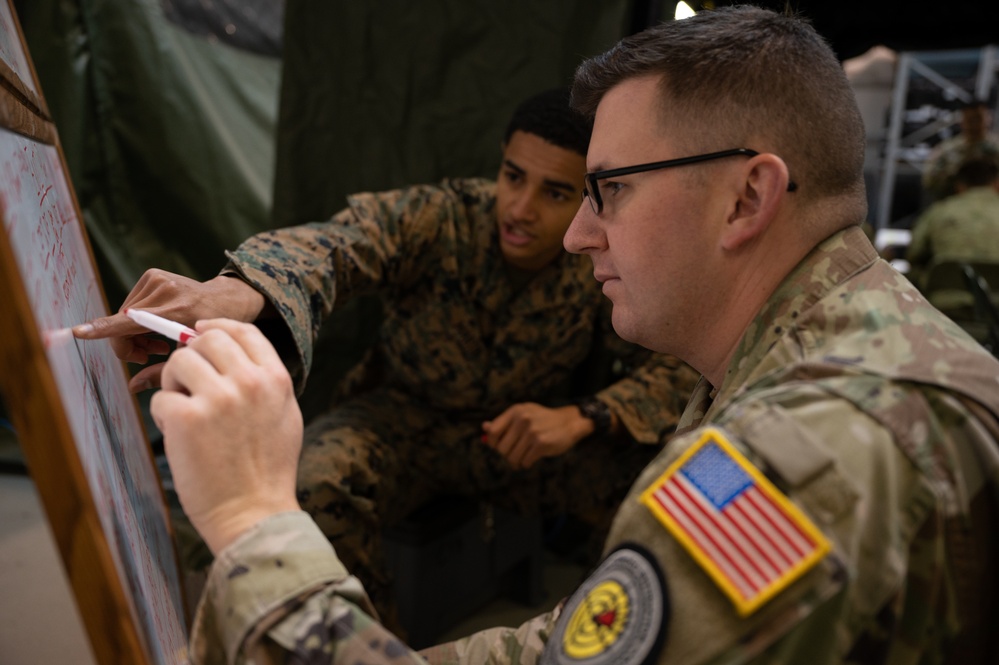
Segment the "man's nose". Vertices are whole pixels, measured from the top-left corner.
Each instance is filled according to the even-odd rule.
[[[579,254],[595,248],[598,242],[598,236],[596,223],[596,216],[588,202],[582,201],[563,238],[563,246],[568,252]]]
[[[537,218],[537,208],[536,193],[528,189],[519,193],[510,210],[511,215],[518,221],[534,222]]]

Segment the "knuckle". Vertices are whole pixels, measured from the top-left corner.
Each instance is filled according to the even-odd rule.
[[[178,346],[170,355],[166,362],[165,367],[169,368],[171,364],[175,365],[179,362],[185,362],[191,354],[197,354],[197,352],[189,346]]]
[[[200,342],[203,344],[213,344],[223,340],[226,336],[224,331],[214,328],[210,328],[199,333],[199,336],[193,340],[192,344],[195,342]]]
[[[269,380],[286,392],[294,393],[294,384],[290,375],[283,366],[268,368],[269,372]]]
[[[249,369],[247,371],[243,371],[238,374],[238,383],[241,389],[252,395],[260,394],[267,385],[267,382],[262,372]]]

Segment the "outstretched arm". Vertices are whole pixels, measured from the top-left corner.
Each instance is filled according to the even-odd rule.
[[[202,319],[225,318],[248,322],[254,321],[269,311],[267,302],[262,294],[244,281],[228,276],[222,276],[203,282],[157,269],[152,269],[144,273],[127,297],[118,313],[82,324],[73,329],[74,335],[81,339],[95,339],[110,338],[111,346],[118,357],[132,363],[148,363],[151,356],[170,354],[170,345],[129,319],[123,312],[128,308],[143,309],[189,326]],[[143,368],[130,380],[129,387],[134,392],[159,386],[163,363],[156,363]]]

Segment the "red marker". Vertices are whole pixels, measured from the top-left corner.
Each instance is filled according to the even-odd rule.
[[[146,311],[128,308],[124,311],[125,315],[140,325],[180,343],[185,344],[199,335],[196,331],[187,326]]]

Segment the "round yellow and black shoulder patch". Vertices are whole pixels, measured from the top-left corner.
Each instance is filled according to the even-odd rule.
[[[568,601],[546,646],[541,662],[546,665],[561,665],[585,663],[589,665],[642,665],[654,662],[662,646],[668,622],[669,606],[663,577],[654,559],[640,546],[626,545],[611,553]]]

